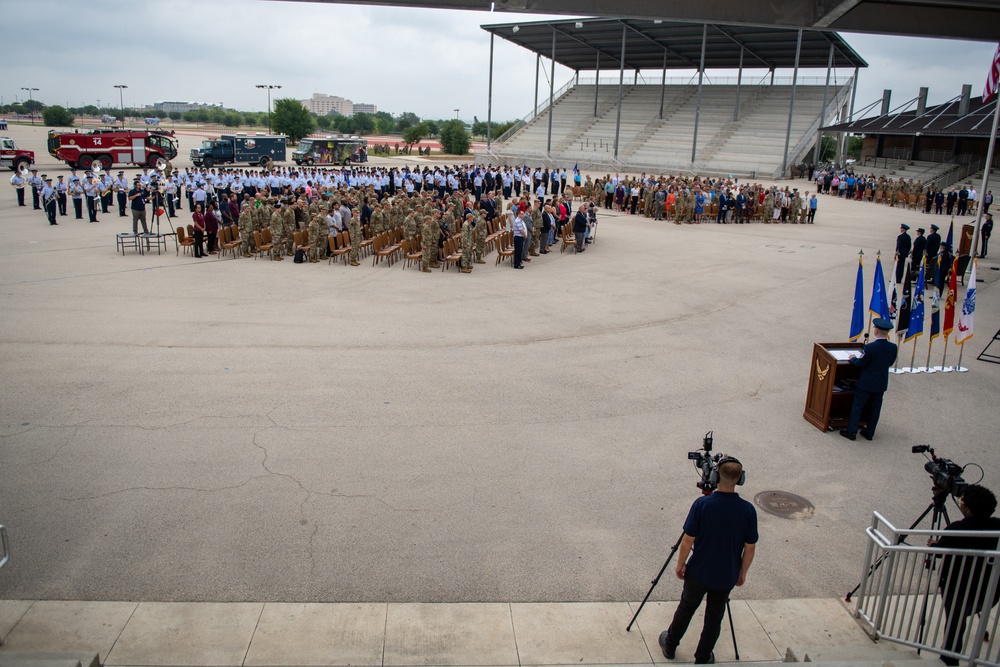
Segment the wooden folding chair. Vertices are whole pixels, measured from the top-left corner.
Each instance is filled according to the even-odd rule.
[[[263,253],[267,253],[270,258],[272,255],[272,244],[264,242],[262,233],[259,231],[254,231],[253,234],[256,247],[256,251],[254,255],[255,259],[259,258]]]
[[[189,254],[189,249],[194,246],[194,241],[192,237],[186,234],[184,226],[179,225],[176,229],[177,239],[177,243],[176,254],[179,254],[180,249],[183,248],[185,254]]]
[[[346,265],[347,259],[352,248],[350,240],[350,236],[348,231],[343,231],[340,235],[340,239],[339,247],[333,251],[331,258],[331,263],[339,257],[343,257]]]
[[[499,243],[499,250],[496,263],[497,267],[505,259],[509,259],[513,265],[514,248],[513,243],[513,232],[504,231],[501,236]]]
[[[572,231],[572,223],[568,223],[563,226],[562,233],[562,242],[560,248],[561,253],[565,251],[570,246],[575,253],[576,248],[575,244],[576,240],[575,236]]]

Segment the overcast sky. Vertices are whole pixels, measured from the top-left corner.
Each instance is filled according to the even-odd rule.
[[[109,0],[0,0],[5,35],[22,37],[6,41],[0,92],[4,102],[27,98],[22,86],[41,89],[32,96],[50,105],[119,104],[117,84],[126,84],[124,106],[139,106],[165,100],[209,102],[247,111],[266,109],[267,95],[254,84],[282,85],[273,97],[307,98],[315,91],[376,104],[379,109],[397,114],[409,110],[422,117],[451,118],[459,108],[462,119],[486,118],[489,37],[480,24],[540,20],[541,16],[255,0],[163,0],[156,2]],[[920,86],[929,86],[931,103],[943,102],[959,94],[963,83],[973,84],[973,96],[980,95],[995,44],[848,34],[844,37],[871,66],[860,74],[857,109],[879,98],[884,88],[893,88],[893,107],[915,97]],[[534,99],[534,55],[503,40],[496,40],[493,119],[516,119],[530,112]],[[556,67],[556,87],[572,78],[571,71]],[[836,74],[841,83],[852,74],[844,69]],[[822,76],[824,71],[809,71],[806,76]],[[671,72],[672,77],[693,73]]]

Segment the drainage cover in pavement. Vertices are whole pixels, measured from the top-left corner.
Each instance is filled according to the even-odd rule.
[[[797,519],[807,519],[813,516],[814,507],[809,501],[802,497],[791,493],[780,491],[764,491],[754,496],[754,503],[764,511],[770,514],[784,518]]]

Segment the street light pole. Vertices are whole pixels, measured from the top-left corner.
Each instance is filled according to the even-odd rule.
[[[32,91],[39,91],[39,88],[29,87],[22,87],[21,90],[28,91],[29,97],[29,101],[32,101]],[[31,124],[34,125],[34,109],[29,110],[31,120]]]
[[[271,132],[271,101],[270,97],[272,89],[279,89],[283,86],[280,85],[264,84],[257,84],[255,88],[262,89],[266,89],[267,91],[268,104],[267,108],[268,116],[268,134],[272,133]]]
[[[125,118],[123,102],[123,90],[129,87],[123,84],[117,84],[113,86],[119,90],[120,94],[120,107],[122,115],[122,130],[125,126]]]

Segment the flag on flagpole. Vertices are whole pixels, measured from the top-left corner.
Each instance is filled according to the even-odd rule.
[[[945,306],[943,333],[946,340],[954,329],[955,301],[957,290],[957,270],[958,258],[956,257],[953,262],[952,269],[949,281],[947,296]]]
[[[849,340],[854,343],[862,334],[864,330],[863,291],[863,276],[862,257],[860,255],[859,260],[856,281],[855,293]]]
[[[983,93],[982,100],[984,104],[990,101],[997,92],[1000,81],[1000,44],[998,44],[997,50],[994,55],[991,64],[986,80]]]
[[[899,334],[906,332],[909,327],[911,316],[911,281],[910,272],[906,269],[902,291],[899,301],[895,331]]]
[[[954,221],[952,220],[950,224],[946,240],[949,249],[954,249],[953,240],[953,235]]]
[[[578,164],[577,162],[574,166],[573,171],[574,173],[578,173],[579,171]]]
[[[964,341],[972,337],[973,333],[974,315],[976,295],[976,272],[977,260],[973,258],[973,265],[970,275],[968,285],[963,303],[961,314],[957,326],[958,330],[955,343],[964,345]]]
[[[938,293],[936,288],[933,288],[933,294],[931,304],[931,312],[930,339],[932,340],[939,336],[941,332],[940,321],[940,296]]]
[[[904,342],[908,342],[912,339],[923,334],[924,306],[924,286],[925,282],[924,267],[924,263],[922,263],[914,292],[913,301],[910,314],[910,320],[904,340]]]
[[[878,317],[886,319],[890,319],[890,314],[881,262],[880,257],[876,257],[876,263],[872,295],[869,305],[869,312]]]

